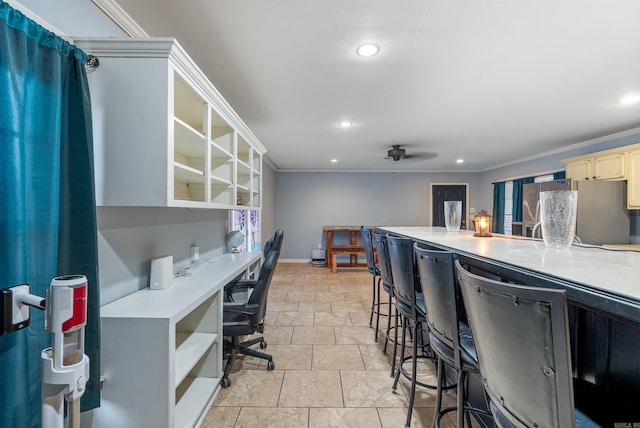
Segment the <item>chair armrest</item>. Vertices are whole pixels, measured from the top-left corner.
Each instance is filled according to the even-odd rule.
[[[224,286],[224,292],[228,302],[234,302],[233,294],[240,291],[246,291],[254,288],[257,284],[257,280],[240,280],[238,281],[229,283]]]
[[[223,307],[223,311],[225,312],[242,313],[240,314],[252,315],[256,313],[260,305],[254,304],[248,305],[244,303],[224,302]]]

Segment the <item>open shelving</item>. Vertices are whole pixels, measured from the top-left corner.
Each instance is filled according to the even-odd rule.
[[[233,209],[240,205],[256,207],[261,183],[253,178],[260,173],[263,146],[178,43],[172,38],[130,38],[126,39],[76,38],[75,43],[86,52],[101,57],[100,73],[93,73],[88,78],[92,96],[96,182],[96,202],[98,206],[162,206]]]

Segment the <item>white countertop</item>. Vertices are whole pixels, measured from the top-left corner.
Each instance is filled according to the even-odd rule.
[[[503,235],[495,235],[491,237],[474,237],[471,231],[448,232],[442,227],[379,227],[386,231],[420,240],[442,245],[461,252],[481,256],[488,259],[520,267],[580,284],[596,289],[612,293],[632,299],[640,303],[640,252],[578,246],[574,245],[570,248],[564,249],[547,248],[541,240]]]
[[[172,285],[164,289],[159,290],[143,289],[101,307],[101,318],[162,318],[176,321],[212,295],[262,257],[262,252],[241,252],[243,253],[224,254],[207,261],[203,262],[186,276],[174,277]]]

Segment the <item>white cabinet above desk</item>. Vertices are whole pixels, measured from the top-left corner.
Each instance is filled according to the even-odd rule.
[[[144,289],[101,307],[102,373],[105,379],[100,407],[94,411],[92,427],[184,428],[201,424],[218,390],[222,372],[222,318],[223,286],[238,276],[255,271],[262,257],[262,252],[224,254],[203,263],[188,276],[174,278],[173,284],[164,290]]]
[[[96,186],[96,201],[98,206],[152,206],[208,208],[234,208],[239,205],[259,209],[261,205],[261,162],[265,149],[241,119],[177,42],[171,38],[113,39],[75,38],[75,43],[86,52],[99,57],[100,65],[88,78],[92,101]]]

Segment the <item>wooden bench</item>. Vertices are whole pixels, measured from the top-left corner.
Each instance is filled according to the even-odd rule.
[[[337,262],[337,256],[342,255],[350,255],[350,263],[346,266],[362,266],[357,264],[357,258],[361,255],[365,255],[364,247],[356,245],[333,245],[330,252],[331,254],[331,268],[333,273],[337,272],[338,263]]]

